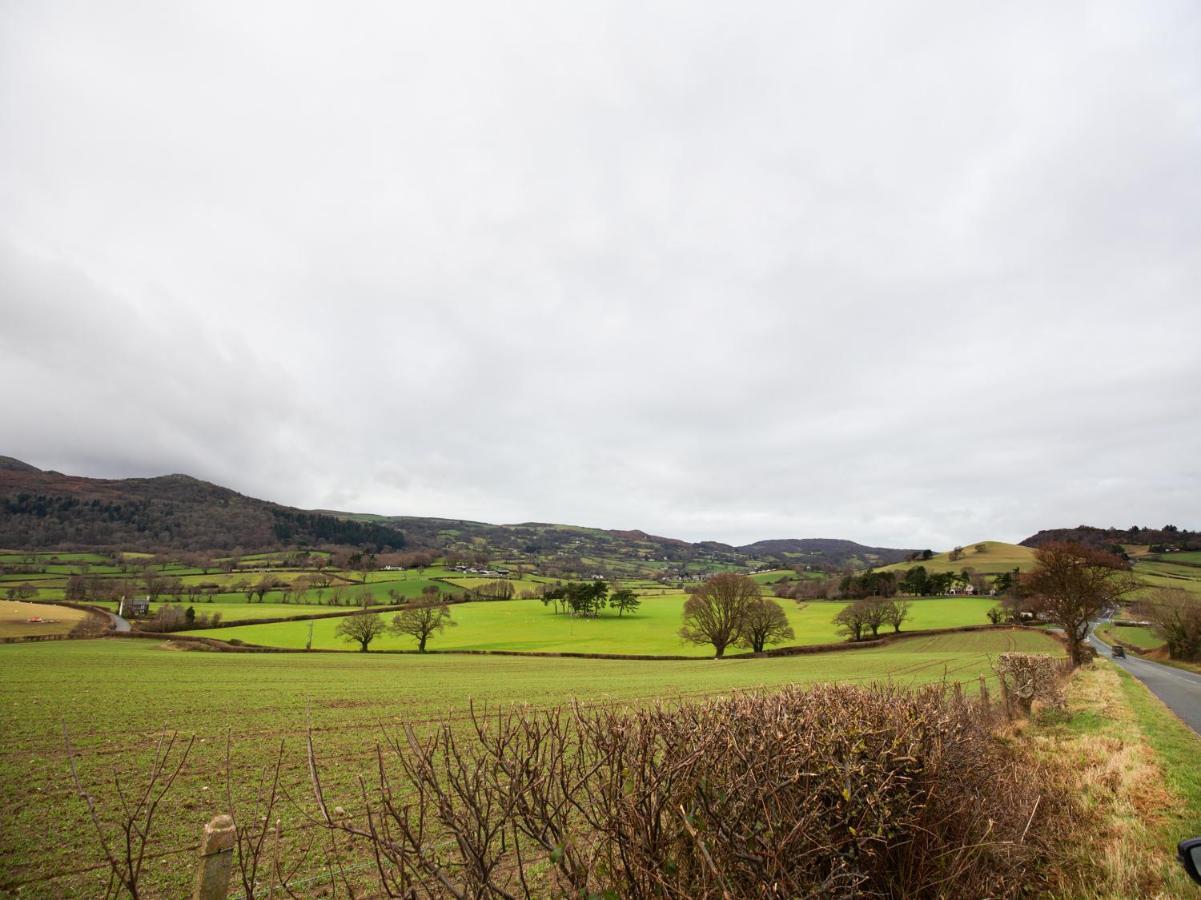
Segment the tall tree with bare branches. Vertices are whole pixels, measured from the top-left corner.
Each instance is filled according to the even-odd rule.
[[[738,643],[756,653],[762,653],[766,646],[795,638],[795,634],[781,605],[772,598],[759,597],[748,605],[743,625]]]
[[[419,652],[425,653],[428,639],[436,633],[443,631],[446,626],[453,626],[457,624],[452,620],[449,608],[445,605],[435,606],[427,606],[405,609],[393,617],[390,630],[399,635],[408,635],[417,640]]]
[[[686,602],[683,611],[683,625],[678,634],[684,641],[697,644],[712,644],[715,649],[715,658],[722,658],[727,647],[737,642],[741,636],[751,604],[761,597],[759,584],[747,576],[734,573],[721,573],[706,580]]]
[[[1130,572],[1130,563],[1113,554],[1073,542],[1050,542],[1036,549],[1036,569],[1021,578],[1022,593],[1030,598],[1034,606],[1046,618],[1063,629],[1067,637],[1073,666],[1078,665],[1084,658],[1083,645],[1088,633],[1089,624],[1120,598],[1138,585]]]

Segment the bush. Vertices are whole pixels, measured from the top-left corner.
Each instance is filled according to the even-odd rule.
[[[1053,709],[1061,711],[1067,706],[1060,686],[1065,674],[1064,660],[1045,655],[1018,653],[1003,653],[994,665],[994,669],[1000,680],[1008,712],[1015,706],[1024,715],[1029,715],[1036,700]]]
[[[379,858],[388,895],[442,893],[448,876],[465,896],[516,894],[694,897],[824,896],[1009,896],[1035,892],[1057,813],[1069,802],[1041,771],[992,736],[995,708],[939,687],[910,692],[890,687],[832,686],[626,713],[603,710],[515,710],[495,717],[473,714],[474,733],[467,735],[447,724],[426,739],[407,729],[380,760],[378,788],[361,798],[363,807],[326,821]],[[392,801],[392,797],[421,797],[424,815]],[[321,811],[333,808],[315,778]]]

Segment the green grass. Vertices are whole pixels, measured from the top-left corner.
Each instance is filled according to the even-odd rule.
[[[450,608],[456,625],[431,639],[430,649],[467,649],[703,656],[712,655],[712,648],[686,644],[678,638],[684,594],[644,598],[638,614],[619,617],[612,612],[595,619],[582,619],[555,613],[536,599],[457,604]],[[913,630],[987,624],[986,612],[995,602],[988,598],[942,598],[913,600],[910,618],[903,628]],[[814,602],[801,607],[789,600],[782,604],[796,633],[795,644],[833,643],[843,640],[831,621],[844,602]],[[303,648],[308,638],[308,623],[279,623],[266,625],[233,627],[203,633],[227,640],[231,638],[266,646]],[[318,649],[353,649],[335,635],[337,619],[319,620],[314,627],[313,646]],[[373,650],[413,649],[412,638],[384,635],[371,644]]]
[[[1158,555],[1156,558],[1171,562],[1191,564],[1201,566],[1201,551],[1181,551],[1171,553]]]
[[[159,735],[172,729],[197,739],[190,762],[161,808],[153,851],[180,850],[152,865],[153,896],[184,896],[201,827],[213,815],[224,810],[225,736],[232,732],[235,794],[244,805],[260,772],[282,740],[285,746],[284,783],[291,794],[305,803],[308,777],[303,764],[302,736],[311,723],[330,796],[351,806],[358,774],[370,775],[378,731],[407,721],[420,729],[434,721],[461,722],[471,704],[551,706],[567,702],[632,704],[827,681],[924,683],[945,678],[974,682],[980,673],[990,678],[990,657],[1011,649],[1059,653],[1059,644],[1036,632],[993,631],[912,638],[887,647],[775,659],[659,661],[365,654],[234,654],[174,651],[155,640],[79,641],[0,646],[0,851],[0,894],[21,880],[70,871],[98,858],[98,848],[65,770],[61,727],[65,724],[78,750],[80,774],[106,811],[113,807],[112,771],[136,785]],[[94,895],[102,884],[86,873],[25,889],[32,895]],[[298,823],[299,812],[284,806],[285,829]]]
[[[1134,592],[1133,598],[1138,599],[1151,593],[1150,589],[1159,588],[1177,588],[1196,595],[1201,595],[1201,579],[1189,578],[1172,575],[1161,575],[1148,570],[1144,565],[1136,565],[1134,572],[1147,587]]]
[[[1120,626],[1108,624],[1099,628],[1102,638],[1108,641],[1116,639],[1146,651],[1150,651],[1164,645],[1165,640],[1152,629],[1144,626]]]
[[[1165,840],[1174,843],[1183,837],[1201,835],[1201,739],[1129,673],[1119,668],[1118,672],[1125,697],[1133,709],[1139,726],[1144,736],[1159,757],[1169,787],[1182,801],[1179,808],[1164,811],[1168,821],[1162,830]]]

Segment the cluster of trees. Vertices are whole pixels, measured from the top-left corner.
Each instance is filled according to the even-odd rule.
[[[500,579],[477,586],[471,590],[472,598],[478,600],[508,600],[513,598],[515,594],[515,588],[512,581]]]
[[[734,573],[722,573],[711,577],[691,593],[683,608],[683,622],[679,635],[684,641],[700,645],[708,644],[714,646],[715,658],[721,659],[729,646],[741,646],[759,654],[769,645],[793,639],[795,635],[780,604],[773,599],[762,596],[759,584],[747,576]]]
[[[835,616],[833,620],[841,632],[847,635],[851,641],[858,641],[867,637],[869,630],[871,639],[877,638],[881,628],[891,624],[895,633],[899,633],[903,623],[909,615],[910,605],[908,601],[881,596],[870,596],[861,598],[843,608]]]
[[[580,582],[555,585],[542,591],[541,599],[544,605],[553,606],[556,614],[568,613],[580,617],[598,617],[606,607],[618,609],[619,617],[627,612],[636,612],[641,602],[631,590],[619,589],[610,596],[608,585],[603,581],[597,580],[592,582]]]
[[[1012,589],[1014,573],[1004,573],[996,578],[991,585],[986,577],[966,566],[961,572],[931,572],[921,565],[915,565],[899,576],[895,571],[871,571],[863,573],[848,573],[823,579],[808,578],[797,581],[778,582],[771,587],[776,597],[798,600],[823,599],[861,599],[867,597],[891,597],[901,594],[916,596],[941,596],[949,593],[958,585],[971,585],[977,594],[987,593],[992,588],[999,593]]]
[[[37,589],[33,584],[27,583],[13,585],[11,584],[6,587],[4,593],[5,599],[12,600],[29,600],[37,596]]]
[[[160,606],[153,616],[141,620],[138,625],[139,630],[155,632],[168,632],[213,627],[219,625],[222,619],[221,611],[216,611],[211,614],[199,613],[191,606],[184,609],[176,605],[165,604]]]
[[[388,625],[381,614],[364,610],[341,619],[334,633],[346,641],[359,644],[361,652],[368,652],[370,644],[379,636],[388,632],[401,636],[409,636],[417,641],[419,652],[425,653],[428,640],[449,626],[456,626],[446,605],[429,604],[405,609],[396,614]]]

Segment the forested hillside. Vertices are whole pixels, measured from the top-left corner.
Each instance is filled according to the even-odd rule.
[[[344,520],[266,502],[184,475],[112,480],[79,477],[44,471],[10,458],[0,458],[0,546],[12,548],[97,547],[146,550],[263,549],[294,545],[339,544],[395,549],[405,546],[405,536],[393,526]]]

